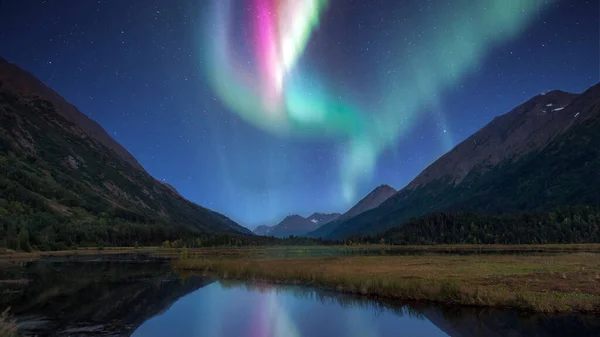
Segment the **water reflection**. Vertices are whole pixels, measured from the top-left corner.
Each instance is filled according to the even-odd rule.
[[[263,337],[346,336],[355,337],[396,336],[401,332],[409,336],[447,336],[441,330],[406,307],[389,310],[374,303],[354,298],[309,290],[298,287],[282,287],[263,285],[249,285],[242,283],[220,281],[201,289],[183,298],[172,306],[169,311],[148,321],[134,332],[133,336],[215,336]]]
[[[133,335],[139,337],[166,336],[206,336],[223,337],[228,336],[251,337],[315,337],[336,336],[359,337],[410,336],[529,336],[600,336],[600,317],[573,314],[557,316],[520,314],[512,311],[469,308],[452,308],[415,303],[401,305],[393,302],[367,300],[361,297],[341,295],[335,293],[293,286],[277,286],[227,281],[219,281],[196,291],[175,303],[169,311],[146,322]]]
[[[5,280],[0,286],[0,310],[10,306],[10,311],[16,318],[22,334],[40,336],[87,336],[92,335],[115,336],[128,335],[146,320],[164,311],[179,298],[213,281],[200,278],[191,278],[184,282],[178,277],[172,274],[168,263],[164,261],[133,260],[121,261],[110,261],[88,258],[88,261],[41,261],[29,263],[25,267],[0,270],[0,280]],[[20,280],[18,282],[6,282],[6,280]]]
[[[201,276],[189,275],[182,277],[173,274],[167,261],[136,259],[124,261],[89,258],[85,260],[37,261],[18,268],[0,269],[0,310],[10,306],[24,335],[51,336],[122,336],[151,337],[155,336],[252,337],[310,337],[459,336],[463,337],[480,336],[600,336],[600,317],[580,314],[551,315],[525,314],[507,310],[438,306],[420,303],[399,303],[382,300],[374,301],[363,298],[297,286],[279,286],[229,281],[217,281]]]

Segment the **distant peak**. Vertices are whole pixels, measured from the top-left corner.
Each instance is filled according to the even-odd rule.
[[[396,191],[394,188],[386,184],[382,184],[382,185],[377,186],[373,191],[389,190]]]
[[[330,213],[319,212],[315,212],[308,217],[308,218],[312,218],[322,216],[331,216],[338,215],[341,213],[334,213],[336,212]]]
[[[572,97],[577,95],[577,94],[564,91],[560,90],[552,90],[548,91],[545,91],[540,94],[533,97],[528,101],[525,103],[530,102],[544,102],[551,101],[556,99],[567,98]]]

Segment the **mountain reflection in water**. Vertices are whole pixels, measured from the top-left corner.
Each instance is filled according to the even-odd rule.
[[[316,337],[335,336],[346,337],[423,336],[528,336],[600,336],[600,317],[573,313],[560,315],[526,314],[508,310],[439,306],[425,303],[402,303],[373,300],[303,287],[272,285],[222,280],[217,282],[210,278],[190,275],[180,277],[172,273],[168,261],[136,259],[125,261],[119,260],[89,259],[85,260],[37,261],[20,268],[0,269],[0,280],[23,280],[19,282],[0,282],[0,309],[10,307],[24,335],[51,336],[122,336],[151,337],[155,336],[252,337]]]

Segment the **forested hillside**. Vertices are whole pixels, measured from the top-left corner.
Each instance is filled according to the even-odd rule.
[[[381,243],[405,245],[412,244],[423,244],[427,245],[436,244],[539,244],[562,243],[589,243],[600,242],[600,209],[592,207],[562,207],[548,212],[523,212],[511,214],[451,213],[435,213],[407,221],[405,224],[376,235],[350,238],[350,241],[358,243]]]
[[[14,70],[0,75],[0,245],[13,249],[56,249],[84,245],[140,245],[159,244],[164,241],[193,237],[209,238],[222,235],[240,236],[252,235],[250,231],[222,215],[188,201],[170,187],[156,180],[137,165],[133,158],[119,154],[99,140],[91,133],[57,110],[57,100],[62,98],[48,88],[36,95],[29,90],[43,85],[30,75],[1,60],[2,66]],[[22,87],[27,88],[30,95],[23,95]],[[80,114],[74,107],[64,103],[61,108],[70,107]],[[26,81],[28,85],[17,85],[18,80]]]

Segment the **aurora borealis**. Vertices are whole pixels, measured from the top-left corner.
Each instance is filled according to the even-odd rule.
[[[243,225],[274,224],[291,213],[343,212],[380,183],[400,189],[435,159],[494,118],[543,91],[555,89],[579,92],[599,80],[597,15],[600,4],[596,1],[542,0],[433,1],[357,0],[181,0],[126,1],[110,0],[74,3],[67,8],[58,1],[0,2],[0,55],[32,72],[102,126],[140,161],[152,175],[173,185],[186,198],[223,213]]]
[[[397,336],[400,331],[403,335],[448,336],[443,331],[415,310],[409,307],[388,308],[363,299],[330,293],[324,293],[306,288],[222,281],[212,283],[181,298],[163,313],[148,320],[135,331],[131,336],[161,336],[170,335],[184,337],[200,336],[223,337],[237,336],[242,337],[314,337],[337,336],[360,337],[380,337]],[[430,312],[436,308],[429,308]]]
[[[242,29],[252,28],[250,42],[255,52],[249,68],[237,62],[235,44],[232,37],[234,1],[228,0],[215,1],[206,32],[206,59],[207,73],[214,90],[231,110],[263,130],[292,137],[298,134],[307,134],[313,137],[328,136],[331,132],[349,142],[340,162],[341,193],[348,203],[356,198],[355,189],[360,180],[370,177],[380,154],[413,126],[428,101],[443,93],[444,89],[460,81],[463,76],[477,65],[486,51],[523,30],[534,15],[539,14],[552,1],[517,1],[495,0],[475,2],[460,1],[450,4],[440,4],[430,14],[411,23],[412,29],[423,32],[421,37],[410,50],[411,56],[403,60],[386,60],[385,64],[366,65],[373,71],[380,73],[394,71],[394,76],[379,76],[374,86],[382,88],[379,104],[364,104],[339,99],[334,83],[323,84],[318,74],[306,74],[297,64],[311,35],[316,28],[327,5],[327,0],[250,0],[249,22]],[[393,48],[404,48],[393,36],[373,37]],[[406,48],[397,54],[408,54]],[[327,49],[326,45],[316,47]]]

